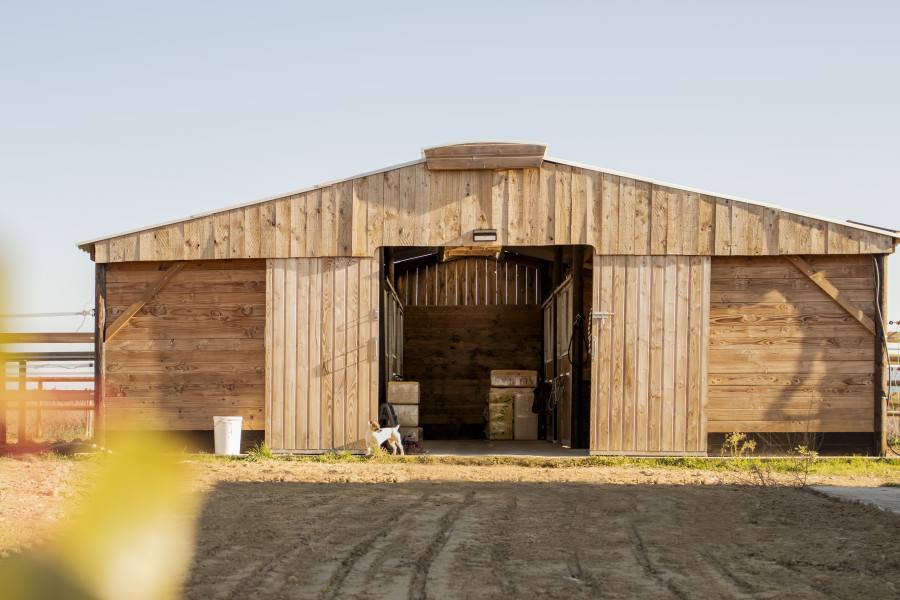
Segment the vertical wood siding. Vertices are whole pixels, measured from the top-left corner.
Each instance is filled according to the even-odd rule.
[[[235,258],[332,257],[371,257],[379,246],[471,246],[473,229],[498,229],[498,242],[504,245],[588,244],[604,255],[718,255],[845,254],[893,252],[892,237],[746,202],[711,196],[584,168],[545,161],[541,168],[458,171],[429,171],[422,162],[247,206],[103,240],[93,244],[95,262],[114,262]]]
[[[754,431],[783,432],[872,432],[874,427],[874,391],[875,347],[874,336],[794,266],[782,258],[716,258],[712,260],[709,359],[709,432]],[[870,317],[875,320],[875,289],[870,256],[809,256],[808,263]]]
[[[701,453],[706,451],[706,359],[704,344],[708,330],[710,263],[709,258],[678,256],[599,256],[594,259],[594,295],[597,311],[614,313],[605,320],[595,319],[593,328],[592,401],[591,452],[610,454],[651,452],[678,453]]]
[[[272,335],[267,336],[266,355],[270,370],[267,374],[266,435],[270,447],[275,451],[363,448],[366,422],[377,414],[378,390],[378,262],[373,259],[341,258],[319,259],[274,259],[268,261],[267,271],[271,279],[266,295],[267,305],[266,322]]]
[[[264,333],[265,325],[265,261],[191,261],[141,309],[106,345],[106,401],[108,429],[183,430],[212,430],[214,415],[241,416],[243,429],[260,430],[264,428],[265,368]],[[170,264],[146,262],[108,266],[106,322],[111,323],[160,278]]]

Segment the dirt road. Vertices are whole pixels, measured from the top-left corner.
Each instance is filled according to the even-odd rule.
[[[260,468],[227,465],[215,474],[204,468],[200,480],[209,492],[200,522],[196,561],[186,588],[188,598],[495,598],[847,598],[896,596],[900,589],[900,519],[870,508],[837,503],[792,487],[767,488],[721,483],[723,476],[706,473],[616,469],[529,469],[508,467],[306,465],[299,470],[275,464]]]
[[[673,469],[480,467],[444,465],[295,463],[265,460],[259,463],[195,463],[194,490],[203,497],[194,562],[183,592],[186,598],[702,598],[895,598],[900,592],[900,518],[869,507],[839,503],[790,486],[762,488],[737,475]],[[0,548],[9,543],[13,531],[0,525]],[[0,461],[0,481],[12,473],[9,461]],[[64,480],[55,487],[63,497],[69,488]],[[33,476],[41,462],[26,468]],[[66,471],[50,462],[47,470]]]

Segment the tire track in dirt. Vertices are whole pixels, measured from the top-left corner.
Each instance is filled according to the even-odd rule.
[[[580,589],[588,592],[590,598],[603,598],[602,589],[602,583],[591,573],[582,567],[579,550],[568,551],[568,557],[565,564],[568,574],[567,579],[578,585]],[[583,504],[576,502],[572,508],[571,519],[568,523],[568,536],[570,540],[578,540],[588,528],[591,523],[599,522],[599,518],[591,520],[584,510],[591,511],[591,506],[587,501]],[[634,504],[632,501],[626,509],[633,511]]]
[[[630,537],[635,549],[635,554],[641,567],[658,585],[661,589],[666,591],[679,600],[688,600],[690,596],[678,588],[672,579],[675,575],[654,566],[645,547],[643,540],[635,527],[632,525],[630,529]]]
[[[219,503],[228,502],[231,504],[240,504],[241,508],[240,515],[233,516],[236,521],[245,522],[253,518],[258,512],[257,504],[268,504],[267,498],[252,499],[248,501],[241,499],[240,502],[234,501],[234,496],[224,496],[215,500]],[[222,544],[210,547],[204,547],[202,552],[203,562],[210,562],[221,559],[226,560],[232,555],[236,555],[241,553],[240,549],[235,548],[233,544],[227,543]],[[307,510],[316,509],[326,505],[331,505],[332,497],[324,498],[320,497],[315,499],[308,504],[304,505]]]
[[[249,572],[234,583],[229,592],[228,598],[236,600],[248,597],[266,583],[273,571],[294,560],[309,549],[312,553],[311,542],[315,539],[323,539],[322,533],[327,529],[330,523],[344,515],[356,513],[359,509],[360,503],[341,506],[335,510],[307,514],[303,520],[287,520],[294,529],[283,533],[297,533],[297,528],[309,523],[313,523],[302,535],[299,540],[292,535],[281,535],[283,542],[274,548],[266,548],[256,560],[257,564]],[[329,508],[335,506],[337,495],[315,497],[309,505],[304,504],[303,507],[320,508],[324,507]],[[246,564],[246,549],[242,549],[242,556]],[[290,511],[292,507],[285,504],[282,509]]]
[[[409,600],[423,600],[427,597],[426,586],[429,570],[434,560],[446,544],[456,520],[463,509],[472,505],[475,497],[475,491],[469,491],[464,497],[462,502],[445,513],[439,524],[438,531],[416,562],[417,567],[409,588]]]
[[[379,531],[363,540],[352,549],[342,561],[326,585],[319,597],[330,600],[336,598],[346,580],[362,561],[374,551],[379,544],[387,538],[396,530],[396,526],[402,518],[411,515],[415,507],[422,505],[429,496],[428,494],[420,496],[413,505],[405,504],[395,511],[391,515]]]
[[[579,556],[573,553],[567,564],[570,579],[575,582],[585,587],[589,593],[591,598],[601,599],[605,597],[601,592],[599,583],[591,574],[584,571],[581,565]]]
[[[493,570],[499,581],[500,587],[505,596],[509,598],[518,598],[517,587],[509,573],[508,562],[511,555],[509,537],[504,535],[499,543],[492,545],[490,551]],[[518,498],[513,495],[507,502],[503,515],[499,520],[500,527],[505,530],[515,530],[511,526],[518,507]]]
[[[714,572],[715,578],[723,587],[730,588],[733,595],[737,597],[742,597],[756,594],[760,591],[757,586],[750,583],[737,575],[721,560],[708,552],[701,552],[699,556],[702,561]]]

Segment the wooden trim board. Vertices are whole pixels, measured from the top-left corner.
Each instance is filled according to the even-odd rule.
[[[105,330],[104,341],[108,341],[129,322],[134,315],[170,281],[176,275],[182,270],[185,264],[184,262],[179,262],[171,265],[166,271],[138,300],[133,303]]]
[[[785,255],[784,258],[795,266],[811,280],[823,290],[827,295],[833,299],[872,334],[875,335],[876,331],[875,323],[855,304],[846,298],[844,294],[833,285],[824,277],[813,269],[804,259],[799,256]]]

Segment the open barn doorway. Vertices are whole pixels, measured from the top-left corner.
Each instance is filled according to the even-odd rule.
[[[584,246],[532,247],[475,247],[423,247],[385,248],[382,317],[382,401],[387,401],[390,391],[401,388],[391,383],[400,380],[418,383],[417,422],[424,440],[482,440],[489,437],[489,395],[492,389],[491,372],[500,370],[535,371],[539,387],[537,399],[525,408],[536,410],[534,433],[521,432],[522,439],[538,439],[586,449],[589,443],[590,335],[592,250]],[[523,393],[534,400],[530,383]],[[575,287],[579,288],[581,303],[575,301]]]

